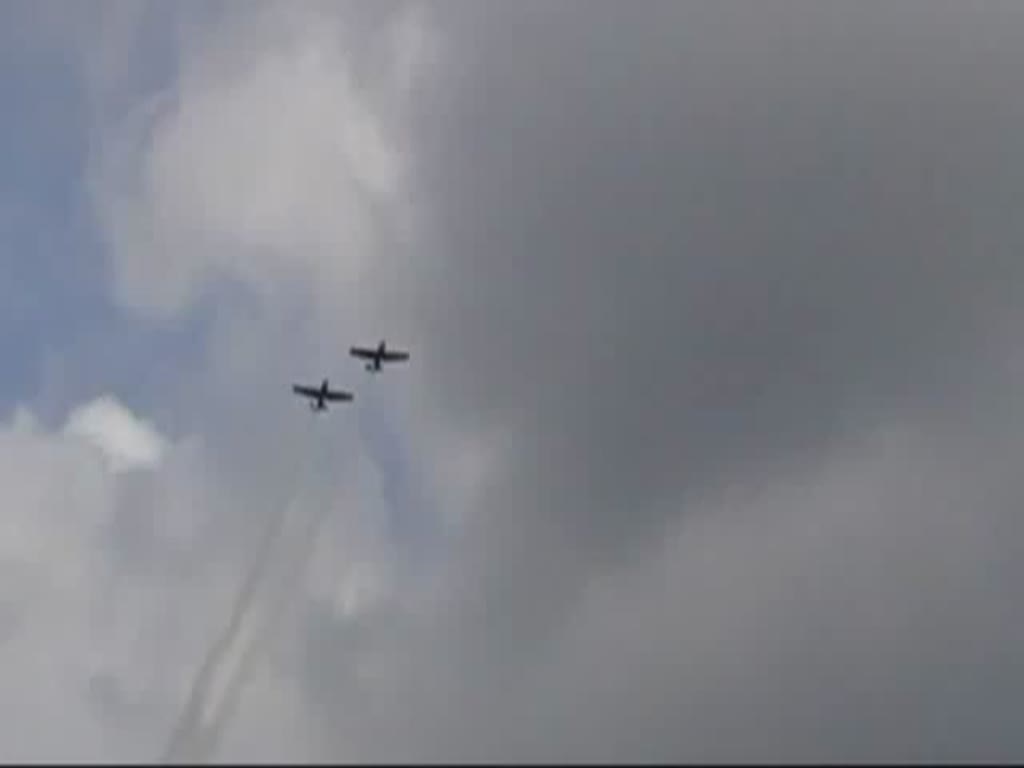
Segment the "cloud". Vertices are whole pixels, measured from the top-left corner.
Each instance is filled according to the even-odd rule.
[[[75,410],[69,417],[66,429],[69,434],[80,436],[90,441],[104,453],[114,471],[121,471],[139,468],[152,468],[159,464],[164,450],[164,440],[151,425],[137,418],[113,398],[105,396]]]
[[[380,215],[387,215],[389,227],[399,224],[404,167],[401,146],[364,95],[334,18],[315,5],[274,5],[227,18],[188,47],[177,82],[129,118],[114,123],[97,166],[97,208],[110,242],[116,296],[128,306],[152,312],[174,312],[189,308],[211,283],[227,277],[263,294],[274,294],[297,282],[325,283],[359,301],[353,286],[364,282],[380,247]],[[409,89],[409,59],[419,38],[408,27],[415,23],[402,16],[396,21],[395,88]]]
[[[986,527],[1011,524],[1009,508],[988,507],[982,527],[967,513],[997,486],[980,466],[994,457],[964,454],[954,446],[933,447],[937,435],[890,427],[835,455],[822,468],[758,488],[737,489],[704,508],[690,509],[691,518],[622,574],[595,579],[542,664],[532,672],[523,697],[506,714],[528,720],[511,735],[497,731],[478,750],[498,749],[555,759],[728,760],[787,759],[932,759],[1016,754],[1021,745],[1003,713],[1011,681],[993,682],[1020,634],[1022,616],[995,574],[1007,555]]]
[[[994,40],[995,17],[967,14],[969,47],[996,46],[988,66],[968,65],[938,42],[959,13],[918,20],[895,13],[815,11],[811,5],[775,4],[770,12],[669,8],[633,15],[599,4],[549,15],[532,6],[474,12],[463,7],[445,17],[450,68],[460,74],[440,128],[418,149],[424,187],[433,226],[418,246],[440,264],[422,289],[425,333],[420,391],[437,420],[472,435],[500,431],[504,453],[466,535],[467,562],[458,579],[483,591],[494,611],[464,619],[486,648],[505,648],[495,636],[531,636],[559,622],[593,573],[642,555],[701,496],[741,479],[796,471],[854,435],[895,418],[928,422],[951,410],[1003,356],[1023,275],[1013,254],[1021,234],[1005,194],[1018,161],[1011,112],[1019,103],[1003,59],[1011,48]],[[985,83],[988,110],[967,95]]]
[[[207,295],[218,299],[203,366],[181,387],[204,437],[191,460],[164,458],[157,485],[132,490],[134,500],[199,507],[199,518],[155,549],[223,584],[224,598],[195,603],[184,586],[160,610],[211,627],[228,598],[262,513],[277,509],[303,466],[330,516],[291,627],[249,689],[221,755],[279,753],[326,758],[695,759],[1000,758],[1021,752],[1011,714],[1023,621],[1007,586],[1016,583],[1020,382],[1021,230],[1016,210],[1020,157],[1019,22],[1012,8],[837,7],[795,2],[735,6],[663,5],[636,14],[615,3],[507,4],[495,2],[361,9],[287,5],[226,13],[182,49],[182,78],[102,141],[95,201],[110,247],[113,296],[126,307],[178,321]],[[283,400],[288,378],[338,368],[349,339],[402,336],[415,352],[405,370],[358,383],[357,406],[305,434]],[[405,514],[439,513],[444,536],[431,568],[402,580],[401,549],[373,523],[389,511],[383,487],[398,474],[347,425],[364,416],[367,432],[391,430],[423,476],[423,500]],[[179,672],[202,657],[200,630],[173,655]],[[286,716],[305,730],[291,742],[273,725]],[[155,591],[175,571],[169,564],[144,581]],[[96,697],[109,702],[117,686],[96,683]],[[118,557],[139,558],[133,532]],[[223,278],[243,290],[217,292]]]
[[[105,755],[130,755],[139,745],[131,737],[118,739],[110,751],[105,715],[131,700],[139,707],[119,723],[145,726],[151,699],[139,690],[152,673],[153,635],[145,626],[152,613],[131,601],[133,595],[159,596],[167,581],[155,586],[151,574],[159,569],[159,562],[152,563],[149,571],[123,571],[116,549],[105,546],[123,511],[132,511],[137,522],[147,519],[143,510],[123,510],[121,500],[127,476],[117,473],[95,449],[67,430],[48,432],[24,409],[0,431],[4,501],[4,523],[0,546],[0,567],[4,571],[2,661],[9,684],[20,695],[3,700],[3,754],[6,759],[98,759]],[[106,400],[107,407],[130,420],[135,418],[113,399]],[[124,593],[123,577],[132,576],[132,583]]]
[[[167,440],[112,396],[106,396],[76,407],[61,428],[46,429],[29,409],[18,409],[10,423],[0,426],[0,483],[4,490],[4,521],[0,535],[0,664],[15,696],[1,700],[0,753],[8,760],[153,760],[165,743],[199,659],[223,623],[253,549],[245,533],[253,533],[275,500],[240,508],[240,494],[217,469],[207,445],[197,436]],[[277,671],[270,667],[270,680],[254,680],[256,693],[270,685],[272,698],[248,703],[275,720],[311,721],[301,704],[283,696],[295,681],[273,682]],[[295,740],[251,734],[240,740],[244,748],[304,755],[302,728],[294,728]],[[232,510],[249,514],[245,528],[235,528]]]
[[[450,76],[418,114],[418,196],[430,225],[416,243],[434,269],[417,286],[423,336],[414,389],[428,421],[495,458],[474,495],[446,496],[446,506],[469,503],[436,623],[427,620],[408,690],[425,691],[398,725],[370,731],[369,755],[487,756],[917,754],[953,749],[925,719],[954,716],[956,693],[899,675],[913,644],[869,633],[871,659],[856,662],[895,680],[887,713],[865,720],[871,692],[840,705],[789,657],[773,679],[773,658],[710,660],[723,674],[690,696],[686,677],[628,682],[629,642],[644,644],[659,630],[658,612],[686,575],[700,584],[741,573],[759,538],[726,523],[715,498],[731,489],[800,481],[827,490],[795,501],[801,523],[837,538],[860,506],[828,501],[839,492],[824,478],[849,472],[863,491],[882,481],[873,472],[833,468],[853,446],[895,423],[929,435],[904,456],[928,464],[927,440],[977,441],[975,448],[996,462],[1000,454],[977,431],[992,387],[1012,391],[1005,363],[1018,355],[1014,331],[1024,274],[1015,253],[1022,237],[1007,190],[1014,188],[1020,150],[1013,119],[1022,105],[1012,81],[1013,37],[999,15],[950,11],[920,18],[899,11],[819,9],[812,4],[772,4],[767,10],[664,6],[636,15],[611,5],[445,7],[438,21]],[[904,488],[839,549],[876,564],[908,618],[902,633],[919,635],[929,666],[953,665],[961,650],[936,639],[928,618],[912,607],[939,599],[914,569],[928,561],[930,544],[963,558],[969,598],[948,609],[970,624],[970,602],[1005,612],[1005,598],[989,582],[984,563],[993,553],[967,543],[1005,521],[980,463],[957,472],[963,491],[939,481],[959,459],[929,472],[933,501],[915,497],[913,472],[885,481]],[[700,601],[724,601],[706,631],[721,643],[734,632],[773,631],[795,656],[834,651],[841,664],[849,650],[796,629],[820,617],[819,605],[796,603],[791,624],[757,609],[756,578],[800,561],[799,578],[822,582],[823,593],[867,606],[868,617],[900,610],[882,602],[880,584],[859,582],[854,595],[828,580],[829,556],[818,558],[799,527],[761,498],[750,501],[779,545],[733,593],[708,587]],[[685,536],[692,518],[722,519],[722,540],[699,573],[664,567],[671,588],[632,596],[642,607],[611,599],[593,628],[565,638],[594,583],[615,583],[657,558],[667,535]],[[679,618],[650,664],[698,666],[708,657],[686,651],[693,620]],[[585,681],[595,670],[557,674],[559,663],[607,647],[597,666],[616,682],[590,696]],[[962,537],[934,534],[929,509],[942,502],[971,511]],[[621,701],[705,725],[653,731]],[[976,666],[966,707],[992,712],[999,697],[981,682],[994,673]],[[1004,626],[1019,621],[1013,612],[994,618],[979,643],[1012,655]],[[1014,750],[1010,732],[996,728],[998,747],[978,730],[960,750]],[[856,744],[841,727],[850,722],[871,722]],[[943,44],[952,29],[963,29],[961,54]],[[908,723],[902,742],[887,729]]]

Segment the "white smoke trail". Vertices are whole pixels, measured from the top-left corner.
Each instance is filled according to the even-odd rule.
[[[218,639],[209,649],[194,679],[188,698],[176,724],[162,759],[164,763],[194,762],[192,756],[205,729],[203,724],[210,711],[212,685],[240,638],[244,638],[247,621],[255,606],[259,595],[259,588],[273,565],[275,548],[283,539],[287,523],[302,497],[304,483],[298,485],[289,503],[270,520],[249,572],[232,607],[228,622]]]
[[[279,581],[275,597],[259,630],[255,630],[250,642],[245,644],[233,678],[229,678],[220,705],[215,709],[212,721],[196,735],[193,755],[196,762],[204,762],[212,758],[227,727],[233,718],[241,699],[241,695],[253,669],[275,640],[289,601],[299,590],[320,529],[328,514],[330,506],[318,505],[303,516],[305,524],[291,550],[290,566]]]
[[[179,761],[178,753],[194,731],[199,727],[205,703],[209,697],[210,684],[224,656],[230,648],[252,608],[261,581],[272,558],[273,546],[280,536],[286,520],[294,505],[294,500],[274,516],[267,528],[260,548],[232,609],[228,622],[220,636],[208,650],[192,684],[188,699],[173,732],[163,760],[170,763]]]

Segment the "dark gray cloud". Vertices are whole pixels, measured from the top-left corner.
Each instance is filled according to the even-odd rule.
[[[487,519],[532,521],[585,549],[615,549],[681,511],[680,496],[723,478],[818,453],[831,439],[897,413],[927,416],[963,391],[991,351],[983,344],[1001,306],[1012,305],[1022,276],[1015,250],[1021,239],[1012,191],[1020,168],[1016,115],[1023,104],[1007,63],[1014,39],[999,34],[998,12],[979,21],[963,10],[931,14],[770,3],[763,7],[655,4],[642,12],[604,4],[458,9],[442,109],[432,110],[422,195],[435,218],[432,254],[445,264],[435,290],[427,292],[432,331],[424,359],[438,408],[471,431],[492,421],[508,425],[518,437],[501,508]]]
[[[440,287],[430,293],[431,353],[426,359],[444,412],[475,427],[484,419],[504,419],[522,428],[525,452],[572,487],[619,505],[665,488],[671,493],[736,466],[818,447],[830,434],[884,412],[944,405],[942,398],[973,373],[992,312],[1015,297],[1021,270],[1014,250],[1021,239],[1011,190],[1018,168],[1014,111],[1023,104],[1007,72],[964,66],[971,54],[944,56],[943,21],[882,11],[844,13],[770,3],[774,11],[718,11],[660,3],[642,13],[598,3],[559,12],[529,4],[485,13],[456,39],[457,86],[442,115],[436,154],[427,154],[424,193],[437,218],[436,256],[444,263]],[[996,47],[966,23],[961,49]],[[592,526],[619,538],[611,520]]]
[[[803,662],[823,641],[805,627],[823,608],[797,605],[789,622],[758,606],[736,629],[751,632],[760,620],[782,637],[784,661],[748,646],[750,681],[704,681],[691,698],[685,676],[619,677],[609,691],[591,691],[586,669],[553,674],[558,691],[529,671],[610,641],[585,635],[562,656],[554,649],[592,583],[655,558],[652,548],[721,489],[800,476],[831,461],[838,450],[893,423],[953,441],[952,421],[990,461],[1001,455],[979,437],[977,401],[1005,378],[1024,277],[1018,209],[1024,91],[1016,82],[1023,17],[1014,6],[858,6],[820,3],[648,4],[587,3],[439,4],[443,62],[417,123],[423,258],[438,268],[415,295],[424,330],[418,362],[424,403],[438,419],[468,435],[502,434],[504,452],[464,530],[451,580],[457,598],[420,654],[426,705],[396,730],[416,748],[448,755],[550,755],[861,756],[1002,753],[989,737],[1011,735],[995,721],[965,728],[959,744],[938,726],[1006,693],[988,685],[1015,651],[998,643],[1005,626],[991,625],[989,667],[913,612],[898,642],[872,633],[863,659],[872,689],[843,695]],[[967,532],[1006,523],[1006,510],[987,493],[985,464],[969,464],[955,486],[934,469],[935,500],[895,497],[893,532],[878,514],[852,552],[867,558],[879,547],[899,600],[878,610],[888,617],[935,592],[914,574],[913,559],[932,555],[906,539],[936,506],[971,517]],[[795,503],[804,525],[843,526],[826,495]],[[682,617],[657,652],[665,664],[687,664]],[[630,715],[634,710],[692,712],[703,728],[673,728],[673,720]],[[942,538],[948,558],[977,562],[988,553]],[[971,601],[983,605],[993,585],[971,570]],[[800,559],[801,538],[758,558]],[[860,598],[869,612],[888,586],[880,579]],[[636,632],[657,631],[656,608],[644,608]],[[602,618],[601,633],[629,632],[613,616]],[[742,587],[722,594],[742,618]],[[1003,479],[998,491],[1010,506],[1020,490]],[[728,565],[742,569],[731,544],[719,542]],[[829,564],[809,555],[802,579]],[[959,685],[936,681],[959,662]],[[729,566],[716,563],[708,573],[728,579]],[[628,662],[611,648],[602,663]],[[888,569],[907,558],[910,571]]]

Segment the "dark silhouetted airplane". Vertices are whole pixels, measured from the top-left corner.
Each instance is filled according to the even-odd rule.
[[[354,357],[367,361],[366,370],[374,373],[381,371],[382,363],[401,362],[409,359],[409,353],[404,351],[388,350],[383,339],[376,348],[360,347],[351,347],[350,354]]]
[[[354,395],[349,392],[337,390],[331,390],[327,379],[324,379],[319,388],[294,384],[292,388],[295,394],[309,398],[309,404],[312,411],[326,411],[328,402],[348,402],[354,400]]]

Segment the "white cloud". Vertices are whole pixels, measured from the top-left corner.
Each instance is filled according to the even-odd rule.
[[[240,566],[235,549],[219,549],[219,558],[195,558],[222,498],[205,472],[201,446],[194,441],[169,442],[115,399],[108,396],[76,408],[64,428],[51,431],[41,426],[30,411],[22,408],[0,431],[0,668],[10,695],[0,700],[0,760],[148,760],[157,754],[179,700],[181,681],[191,675],[198,652],[222,614],[225,589],[234,589]],[[146,474],[124,470],[147,467]]]
[[[137,417],[111,396],[104,396],[72,411],[65,428],[67,433],[85,438],[102,451],[113,471],[125,471],[134,469],[153,468],[159,464],[165,449],[165,440],[152,425]]]
[[[188,306],[210,281],[225,277],[238,280],[264,295],[275,294],[298,279],[356,303],[375,259],[380,259],[380,215],[392,226],[402,218],[404,159],[397,127],[386,125],[363,92],[335,18],[305,6],[285,4],[243,15],[203,36],[186,52],[179,81],[145,112],[112,125],[100,157],[96,203],[111,245],[116,295],[127,305],[144,311],[175,312]],[[410,86],[410,58],[421,46],[406,15],[394,22],[404,42],[390,53],[399,65],[388,88],[399,93]]]
[[[131,116],[111,122],[97,144],[93,200],[109,249],[113,297],[127,308],[172,319],[187,310],[220,280],[233,280],[261,299],[261,322],[280,334],[282,309],[302,301],[318,325],[316,342],[299,349],[320,348],[320,359],[298,358],[300,366],[337,365],[335,339],[400,335],[407,344],[414,329],[401,325],[415,255],[402,247],[410,216],[406,123],[422,58],[431,54],[425,16],[420,11],[398,12],[370,35],[353,35],[344,8],[293,4],[236,7],[182,47],[180,78],[167,90],[143,102]],[[281,349],[246,318],[223,311],[207,342],[212,362],[202,386],[246,423],[257,409],[269,418],[243,447],[226,438],[220,412],[208,427],[226,462],[237,461],[245,484],[258,489],[272,484],[253,462],[266,462],[269,474],[304,458],[303,451],[282,461],[283,441],[266,425],[279,422],[264,404],[264,385],[295,373],[284,369],[298,352]],[[387,548],[377,531],[363,531],[357,518],[379,491],[348,480],[358,493],[338,492],[331,514],[342,519],[328,524],[318,538],[309,577],[309,596],[356,620],[380,603],[390,587]],[[218,546],[251,553],[252,533],[258,526],[245,497],[260,501],[259,490],[232,488],[217,510],[225,542],[210,543],[211,532],[190,519],[171,535],[169,520],[160,523],[161,534],[181,552],[192,546],[205,558],[222,556]],[[291,758],[310,749],[247,721],[242,730],[229,729],[225,749],[290,748]],[[246,693],[240,714],[279,711],[283,704],[258,701],[264,683],[280,675],[272,664]],[[219,627],[227,603],[207,600],[173,609],[204,616],[204,627]],[[153,490],[188,502],[188,485],[178,479]],[[239,565],[221,563],[222,583],[237,583]],[[193,645],[178,652],[197,665],[206,649]],[[246,381],[245,391],[232,391],[239,381]],[[273,685],[295,687],[294,678]]]
[[[104,555],[101,539],[115,512],[117,480],[98,455],[76,437],[40,430],[25,412],[0,431],[0,485],[3,489],[3,522],[0,531],[0,566],[5,574],[3,603],[7,621],[2,658],[9,686],[21,694],[4,702],[0,741],[0,752],[5,760],[97,758],[104,754],[102,724],[88,698],[90,676],[99,670],[92,665],[103,642],[104,625],[96,621],[95,608],[102,597],[112,564]],[[59,740],[43,726],[55,711],[61,712]],[[140,679],[137,667],[131,677]]]

